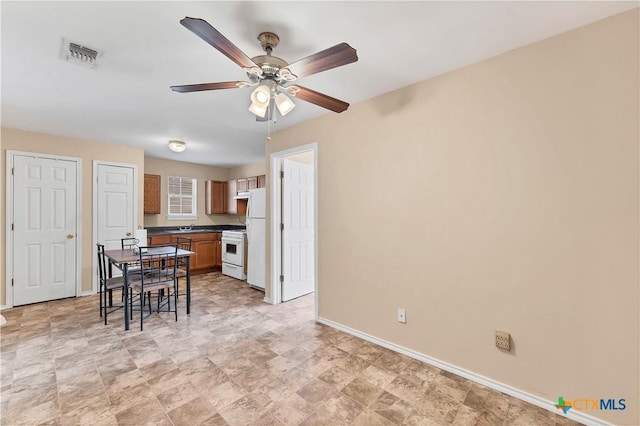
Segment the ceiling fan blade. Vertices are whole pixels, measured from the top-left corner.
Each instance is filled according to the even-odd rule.
[[[239,81],[232,81],[230,82],[206,83],[198,84],[170,86],[170,89],[176,92],[184,93],[202,91],[213,90],[228,89],[244,87],[251,85],[247,82]]]
[[[218,50],[238,65],[244,68],[253,68],[257,66],[251,59],[205,20],[197,18],[185,17],[179,22],[184,26],[213,47]]]
[[[349,104],[345,102],[329,96],[298,85],[287,86],[287,93],[301,100],[312,103],[335,112],[340,113],[348,109]]]
[[[346,43],[340,43],[340,44],[316,53],[291,64],[284,68],[290,72],[296,78],[300,78],[320,72],[358,61],[356,50]],[[281,70],[281,75],[287,72]],[[287,77],[283,75],[287,80]]]

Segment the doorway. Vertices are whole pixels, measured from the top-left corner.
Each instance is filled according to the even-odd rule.
[[[80,228],[81,208],[81,159],[29,152],[7,151],[7,251],[6,255],[7,275],[6,298],[8,306],[16,306],[75,296],[80,293],[81,271]]]
[[[272,181],[271,190],[271,254],[271,286],[270,303],[277,304],[313,292],[315,305],[314,314],[317,319],[317,301],[318,297],[317,272],[317,144],[313,143],[283,151],[272,153],[270,159]]]

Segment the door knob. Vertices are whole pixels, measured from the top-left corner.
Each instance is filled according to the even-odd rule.
[[[126,236],[130,237],[132,234],[133,233],[130,232],[126,233]]]
[[[72,239],[74,238],[74,234],[73,233],[69,233],[68,235],[67,233],[67,239]]]

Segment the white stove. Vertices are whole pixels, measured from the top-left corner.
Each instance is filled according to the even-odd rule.
[[[241,280],[246,280],[246,231],[242,230],[230,230],[222,232],[222,274]]]

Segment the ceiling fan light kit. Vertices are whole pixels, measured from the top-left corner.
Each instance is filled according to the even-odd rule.
[[[257,116],[255,120],[264,121],[275,120],[274,106],[283,117],[295,108],[295,104],[285,93],[302,100],[339,113],[344,111],[349,107],[348,103],[298,85],[293,86],[288,84],[303,77],[352,63],[358,60],[356,50],[346,43],[342,43],[314,54],[290,64],[280,58],[272,56],[272,52],[278,45],[280,40],[276,33],[262,31],[257,37],[266,55],[257,56],[250,58],[206,21],[202,19],[185,17],[180,23],[242,68],[250,81],[237,81],[171,86],[172,91],[184,93],[208,90],[216,90],[257,86],[251,93],[251,103],[249,110]]]
[[[186,143],[182,141],[176,140],[170,140],[168,146],[171,151],[178,153],[180,153],[186,150]]]

